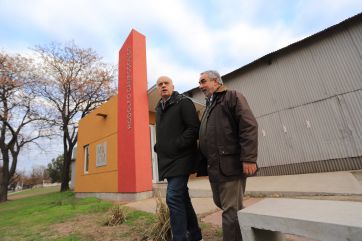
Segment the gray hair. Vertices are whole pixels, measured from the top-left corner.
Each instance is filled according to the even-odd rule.
[[[217,71],[213,70],[207,70],[209,71],[205,71],[200,74],[200,75],[207,74],[210,79],[216,80],[219,84],[223,85],[223,81],[220,75]]]

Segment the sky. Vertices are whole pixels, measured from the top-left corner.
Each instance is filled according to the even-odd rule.
[[[176,90],[182,92],[197,87],[199,73],[205,70],[212,69],[218,70],[223,75],[243,66],[263,56],[318,32],[362,12],[362,0],[152,0],[7,0],[0,0],[0,51],[30,55],[32,46],[46,45],[52,42],[64,43],[72,40],[81,48],[92,48],[102,57],[104,62],[117,65],[118,61],[118,52],[132,28],[146,36],[148,88],[152,86],[160,75],[168,75],[173,79]],[[19,170],[30,170],[32,166],[45,165],[62,152],[59,140],[41,142],[42,150],[34,146],[30,146],[21,154],[18,166]]]

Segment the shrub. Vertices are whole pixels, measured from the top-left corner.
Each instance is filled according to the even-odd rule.
[[[157,194],[156,195],[157,199],[156,200],[157,204],[156,209],[156,217],[157,221],[156,222],[151,228],[148,232],[148,238],[152,239],[154,241],[167,241],[172,240],[171,228],[170,223],[170,217],[169,210],[165,202],[161,198],[159,193]]]
[[[111,208],[111,212],[109,216],[106,219],[103,224],[103,225],[108,226],[112,226],[119,225],[125,222],[126,218],[126,213],[124,209],[123,209],[121,205],[116,205]]]

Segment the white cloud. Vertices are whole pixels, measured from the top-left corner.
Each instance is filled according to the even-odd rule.
[[[243,23],[237,25],[220,33],[220,35],[226,36],[220,39],[221,45],[225,46],[224,53],[236,62],[243,63],[247,63],[261,57],[266,54],[279,49],[297,40],[297,38],[290,32],[282,26],[276,26],[273,28],[259,28]]]
[[[313,34],[338,23],[344,20],[357,14],[362,12],[362,2],[358,0],[322,0],[318,1],[306,0],[299,0],[296,8],[293,25],[287,27],[294,28],[294,32],[304,33],[307,35]]]
[[[167,14],[161,14],[159,19],[162,26],[168,33],[170,37],[169,41],[175,46],[179,48],[178,52],[181,52],[194,61],[198,62],[202,62],[207,64],[212,62],[214,55],[213,51],[215,46],[215,41],[211,31],[207,27],[206,22],[199,17],[196,12],[193,12],[190,6],[183,5],[180,0],[177,5],[176,3],[171,1],[166,1],[172,3],[171,10],[166,10]]]
[[[175,86],[175,90],[180,91],[178,92],[183,92],[198,85],[198,79],[200,70],[193,68],[186,68],[180,65],[173,64],[172,59],[169,55],[160,49],[153,48],[147,50],[148,76],[148,86],[151,87],[154,85],[158,77],[164,75],[169,76],[173,81]]]

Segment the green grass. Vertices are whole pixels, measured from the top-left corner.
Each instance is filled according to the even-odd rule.
[[[55,187],[39,188],[31,189],[27,189],[22,191],[16,192],[8,193],[8,197],[10,200],[14,198],[14,197],[21,196],[36,195],[50,193],[60,191],[60,186],[53,186]]]
[[[0,204],[0,240],[45,240],[41,234],[46,233],[48,225],[49,226],[56,223],[60,223],[77,215],[98,212],[106,212],[112,205],[112,203],[92,198],[76,199],[73,193],[69,192],[58,192],[52,193],[28,197],[21,199],[6,202]],[[61,240],[82,240],[76,235],[71,235]]]
[[[125,208],[126,210],[126,221],[125,223],[129,225],[133,225],[137,222],[141,221],[147,224],[151,224],[155,222],[156,222],[156,217],[154,214],[136,210],[127,208]]]
[[[128,225],[129,229],[129,233],[132,233],[145,234],[148,230],[156,221],[156,217],[154,214],[136,210],[127,208],[125,208],[126,212],[126,217],[125,224]],[[128,232],[125,232],[122,234],[125,238],[128,234]]]
[[[80,235],[76,234],[73,234],[69,235],[63,238],[59,239],[56,240],[58,241],[82,241],[83,239]]]

